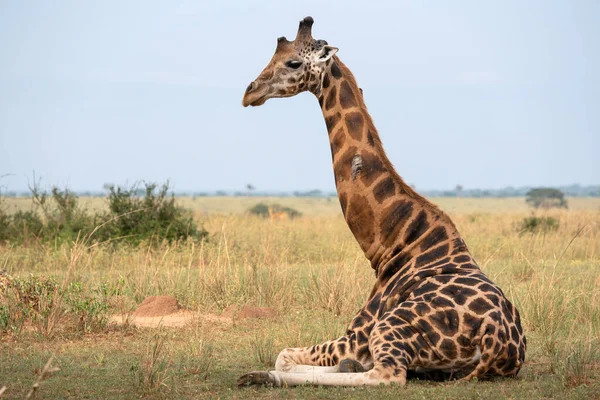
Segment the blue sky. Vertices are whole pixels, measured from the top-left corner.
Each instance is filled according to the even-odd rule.
[[[545,1],[303,1],[145,1],[57,2],[5,1],[0,3],[0,173],[0,184],[11,190],[25,190],[34,170],[43,183],[79,190],[101,190],[103,183],[129,184],[141,180],[161,182],[169,178],[176,190],[237,190],[251,182],[259,190],[334,189],[328,138],[317,100],[308,92],[290,99],[272,99],[260,108],[245,109],[240,105],[244,90],[271,58],[278,36],[295,37],[298,21],[308,14],[314,17],[313,35],[340,48],[338,55],[355,74],[388,154],[400,174],[419,189],[445,189],[460,183],[466,188],[491,188],[526,185],[600,184],[600,1]]]

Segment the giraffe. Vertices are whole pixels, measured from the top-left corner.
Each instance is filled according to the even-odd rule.
[[[449,216],[406,184],[396,172],[386,154],[353,75],[336,55],[339,49],[312,37],[313,18],[307,17],[301,21],[295,41],[279,38],[274,56],[255,81],[248,86],[242,101],[243,106],[260,106],[270,98],[289,97],[308,90],[317,97],[324,117],[331,148],[336,187],[344,218],[374,271],[376,279],[367,301],[351,322],[344,336],[314,346],[285,349],[277,356],[274,371],[253,371],[239,378],[238,385],[266,384],[289,386],[304,384],[353,386],[406,383],[407,373],[426,373],[433,371],[465,380],[490,376],[516,376],[524,362],[526,343],[518,311],[495,284],[481,271]]]

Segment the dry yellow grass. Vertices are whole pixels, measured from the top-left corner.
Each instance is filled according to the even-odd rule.
[[[336,197],[330,198],[266,197],[182,197],[177,199],[178,203],[196,213],[199,217],[217,214],[242,214],[257,203],[279,204],[285,207],[293,207],[307,216],[332,216],[342,214]],[[510,213],[528,213],[532,210],[527,205],[522,197],[504,198],[453,198],[444,197],[430,199],[445,211],[451,214],[458,213],[462,214],[483,213],[499,214]],[[600,210],[600,198],[568,198],[569,210]],[[32,208],[32,201],[28,198],[4,198],[3,201],[8,211],[25,210]],[[93,212],[105,209],[106,205],[106,199],[95,197],[83,197],[78,200],[81,206]]]

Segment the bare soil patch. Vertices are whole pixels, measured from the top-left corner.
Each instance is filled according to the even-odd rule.
[[[239,320],[250,319],[271,319],[277,317],[277,312],[274,308],[270,307],[262,307],[246,305],[242,307],[238,305],[232,305],[224,310],[223,316],[227,316],[233,319]]]
[[[114,315],[110,318],[110,322],[119,325],[127,323],[140,327],[152,328],[165,327],[184,327],[191,324],[204,322],[227,327],[234,325],[234,321],[261,319],[272,319],[277,317],[277,312],[273,307],[244,306],[234,305],[228,308],[220,315],[209,313],[204,313],[196,312],[184,309],[173,296],[148,296],[133,313],[126,315]]]

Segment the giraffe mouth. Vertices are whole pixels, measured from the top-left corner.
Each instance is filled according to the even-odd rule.
[[[268,99],[269,98],[265,95],[264,95],[255,100],[250,103],[251,106],[259,106],[264,104]]]
[[[265,94],[252,99],[251,97],[253,96],[249,95],[244,96],[242,103],[244,107],[253,106],[258,106],[262,105],[268,100],[268,96]]]

